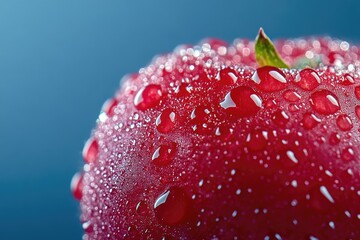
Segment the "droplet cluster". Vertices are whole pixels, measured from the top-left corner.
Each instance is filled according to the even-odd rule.
[[[92,239],[360,239],[360,165],[359,161],[360,121],[360,49],[343,41],[322,38],[278,41],[276,46],[284,60],[292,66],[309,65],[301,68],[283,69],[268,66],[258,67],[255,59],[253,42],[239,39],[230,44],[220,40],[209,39],[196,46],[179,46],[173,53],[159,56],[137,73],[125,77],[118,92],[104,104],[98,119],[96,128],[83,149],[84,168],[72,180],[71,189],[75,198],[81,200],[81,219],[84,232],[83,240]]]

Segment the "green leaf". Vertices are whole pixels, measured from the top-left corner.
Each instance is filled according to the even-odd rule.
[[[272,66],[280,68],[289,68],[289,66],[283,61],[279,55],[270,39],[267,37],[262,28],[260,28],[258,35],[255,42],[255,49],[256,59],[259,65],[262,66]]]

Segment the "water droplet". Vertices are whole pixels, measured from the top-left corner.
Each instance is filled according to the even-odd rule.
[[[92,163],[96,161],[98,156],[99,148],[98,144],[95,138],[91,138],[89,139],[88,139],[84,146],[82,153],[83,159],[84,159],[86,163]]]
[[[148,214],[148,206],[146,202],[144,201],[139,201],[136,206],[136,210],[135,208],[137,214],[144,216]]]
[[[276,103],[275,99],[270,98],[270,99],[265,100],[264,107],[267,108],[271,108],[269,109],[273,108],[276,108],[277,104],[277,101]]]
[[[301,124],[304,128],[308,130],[313,128],[318,125],[317,124],[321,122],[321,120],[313,114],[309,113],[305,113],[303,116],[303,118],[301,122]]]
[[[284,99],[290,102],[296,102],[301,99],[301,95],[299,94],[294,90],[288,90],[283,93],[283,95]]]
[[[357,117],[360,119],[360,106],[359,105],[355,107],[355,112]]]
[[[175,90],[175,94],[176,92],[177,96],[181,97],[185,97],[190,95],[192,88],[188,83],[184,83],[180,84]]]
[[[143,111],[154,107],[158,105],[161,100],[162,96],[162,93],[161,86],[156,84],[150,84],[140,89],[135,96],[134,100],[134,104],[137,109]]]
[[[240,86],[230,91],[225,97],[224,101],[220,103],[220,106],[226,110],[226,112],[237,117],[243,117],[252,116],[256,114],[262,107],[262,100],[255,92],[252,88],[244,86]]]
[[[316,186],[318,187],[313,187],[310,191],[310,203],[313,209],[317,211],[324,212],[326,212],[333,207],[335,200],[333,196],[325,186]]]
[[[155,216],[161,224],[169,225],[171,226],[176,225],[180,223],[186,219],[189,215],[190,201],[186,193],[182,188],[178,187],[171,187],[158,197],[155,202],[154,207]]]
[[[287,157],[293,162],[296,164],[299,162],[295,155],[293,151],[288,150],[286,153]]]
[[[332,203],[336,203],[335,202],[333,198],[329,192],[328,191],[326,187],[325,186],[321,186],[320,188],[320,192],[326,197],[326,199]]]
[[[302,70],[301,70],[297,76],[295,78],[295,83],[300,87],[305,90],[311,91],[312,90],[319,86],[321,82],[321,78],[320,77],[316,71],[312,69],[307,68]]]
[[[287,123],[289,121],[289,117],[286,113],[286,112],[281,110],[277,110],[277,111],[273,113],[272,119],[275,124],[281,127],[284,127]]]
[[[222,69],[219,71],[217,77],[216,75],[216,80],[220,81],[218,82],[224,85],[230,85],[236,83],[236,82],[238,79],[237,72],[229,67],[225,67],[227,68]]]
[[[337,117],[336,122],[337,126],[343,131],[347,131],[353,128],[353,125],[351,120],[349,116],[345,114],[342,114]]]
[[[93,225],[90,220],[88,221],[87,221],[83,223],[82,222],[82,227],[85,233],[92,233],[94,230]]]
[[[337,112],[340,108],[339,102],[337,96],[331,92],[327,90],[323,89],[315,92],[311,95],[310,100],[310,104],[313,109],[317,112],[321,114],[328,115]]]
[[[231,135],[233,133],[233,129],[232,129],[229,127],[225,125],[222,125],[218,127],[215,130],[215,135],[221,138],[222,139],[228,139]]]
[[[341,158],[345,161],[350,161],[354,159],[354,150],[350,147],[348,147],[344,149],[341,154]]]
[[[329,143],[332,145],[337,145],[340,141],[340,135],[338,133],[334,132],[330,135],[329,139]]]
[[[165,134],[169,132],[174,128],[176,121],[176,116],[175,112],[171,109],[167,109],[163,111],[162,112],[157,118],[156,121],[156,128],[160,133],[164,133]]]
[[[254,73],[251,79],[257,84],[257,88],[263,91],[268,92],[272,92],[281,90],[285,88],[287,82],[286,77],[283,72],[279,69],[275,67],[271,66],[263,66],[265,67],[258,68]]]
[[[203,106],[198,106],[191,112],[190,119],[190,123],[194,132],[205,135],[212,133],[213,127],[213,125],[209,119],[210,119],[210,111],[207,107]]]
[[[354,92],[355,90],[355,95],[357,99],[360,99],[360,86],[355,87],[355,88]]]
[[[106,113],[106,115],[110,117],[114,115],[114,110],[118,103],[118,101],[116,99],[112,98],[113,99],[109,99],[103,104],[102,108],[102,112]]]
[[[265,149],[268,143],[267,138],[268,137],[267,132],[259,130],[253,130],[252,132],[248,134],[246,141],[246,146],[252,151],[260,151]]]
[[[351,85],[355,83],[355,81],[353,77],[349,74],[347,74],[349,73],[345,74],[341,82],[342,85]]]
[[[282,240],[282,239],[281,235],[277,233],[271,232],[271,233],[265,236],[264,239],[265,240]]]
[[[83,184],[83,173],[77,172],[72,178],[70,186],[71,191],[75,199],[80,200],[81,200],[82,196]]]
[[[155,150],[152,157],[152,163],[156,165],[157,166],[165,166],[171,163],[174,157],[174,156],[176,149],[176,145],[177,144],[173,143],[170,145],[162,145]]]
[[[291,112],[295,112],[299,110],[299,109],[298,105],[292,103],[288,105],[288,110]]]

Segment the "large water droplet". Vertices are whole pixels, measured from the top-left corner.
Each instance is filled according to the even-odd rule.
[[[323,89],[315,92],[311,94],[310,101],[311,107],[317,112],[321,114],[328,115],[337,112],[340,108],[339,102],[337,96],[331,92],[327,90]]]
[[[349,147],[348,147],[344,149],[341,154],[341,158],[345,161],[350,161],[354,159],[354,155],[355,155],[353,148]]]
[[[287,123],[289,121],[289,117],[285,111],[281,110],[277,110],[277,111],[273,113],[272,118],[273,122],[277,125],[281,127],[284,127]]]
[[[312,69],[307,68],[302,70],[301,70],[297,76],[295,77],[295,81],[298,86],[305,90],[311,91],[312,90],[319,86],[321,82],[321,78],[320,77],[316,71]]]
[[[219,82],[220,83],[224,85],[230,85],[235,83],[238,79],[238,77],[236,71],[230,68],[231,67],[227,67],[225,68],[220,70],[216,78]]]
[[[92,222],[90,220],[82,223],[82,227],[85,233],[91,233],[95,230],[94,229]]]
[[[163,111],[162,112],[157,118],[156,121],[156,128],[160,133],[164,133],[165,134],[169,132],[174,128],[176,121],[176,116],[175,112],[171,109],[167,109]]]
[[[148,214],[148,206],[146,202],[144,201],[139,201],[136,206],[136,210],[135,208],[137,214],[144,216],[147,214]]]
[[[135,96],[134,100],[134,104],[137,109],[143,111],[156,106],[157,105],[158,105],[161,100],[162,97],[162,93],[161,86],[156,84],[150,84],[140,89]]]
[[[337,145],[340,141],[340,135],[338,133],[334,132],[330,135],[329,139],[329,143],[332,145]]]
[[[225,109],[228,114],[239,117],[254,116],[262,107],[262,100],[251,87],[241,86],[230,91],[225,97],[224,101],[220,103],[220,106]]]
[[[343,131],[347,131],[353,128],[353,126],[352,122],[350,118],[347,114],[342,114],[337,117],[336,122],[337,126]]]
[[[349,74],[348,73],[344,75],[342,80],[341,83],[343,85],[351,85],[355,83],[355,81],[353,77]]]
[[[288,90],[283,93],[283,95],[284,99],[290,102],[296,102],[301,99],[301,95],[299,94],[294,90]]]
[[[359,105],[355,107],[355,112],[357,117],[360,119],[360,106]]]
[[[300,107],[299,109],[299,106],[293,103],[292,103],[288,105],[288,109],[290,112],[294,112],[299,111]]]
[[[169,145],[162,145],[155,150],[152,157],[152,163],[156,165],[157,166],[165,166],[171,163],[174,157],[174,156],[176,149],[176,145],[177,144],[173,143]]]
[[[92,163],[96,161],[98,156],[99,148],[98,144],[95,138],[91,138],[89,139],[88,139],[84,146],[82,153],[83,159],[84,159],[86,163]]]
[[[154,207],[155,216],[161,224],[173,226],[178,224],[184,221],[190,214],[189,210],[190,206],[190,201],[186,193],[182,188],[178,187],[171,187],[158,197],[155,202]]]
[[[355,87],[355,90],[354,90],[356,98],[359,99],[360,99],[360,86]]]
[[[116,99],[112,98],[113,99],[109,99],[103,104],[102,108],[102,112],[106,113],[108,115],[106,116],[112,117],[110,116],[114,115],[114,110],[118,103],[118,101]]]
[[[263,66],[265,67],[258,68],[254,73],[254,74],[251,79],[257,84],[257,88],[263,91],[268,92],[272,92],[281,90],[285,88],[287,82],[286,77],[283,72],[279,69],[275,67],[271,66]]]
[[[305,113],[303,116],[303,118],[301,122],[301,124],[304,128],[309,130],[310,129],[314,128],[317,124],[321,122],[321,119],[320,119],[313,114],[311,113]]]
[[[82,196],[83,184],[83,173],[77,172],[73,177],[71,181],[70,188],[73,195],[75,199],[80,200],[81,200]]]

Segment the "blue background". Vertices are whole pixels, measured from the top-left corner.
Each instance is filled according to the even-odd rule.
[[[124,74],[134,72],[148,63],[155,54],[170,51],[179,43],[195,43],[205,37],[212,36],[231,41],[238,36],[254,39],[259,27],[263,26],[272,39],[308,35],[329,35],[359,43],[360,38],[358,10],[360,3],[356,1],[318,1],[304,0],[291,3],[287,0],[261,1],[223,1],[217,0],[198,1],[190,0],[168,1],[76,0],[0,0],[0,239],[43,239],[62,240],[81,239],[82,231],[78,220],[79,210],[78,204],[72,197],[69,190],[70,178],[82,166],[81,150],[93,127],[102,103],[113,94]]]

